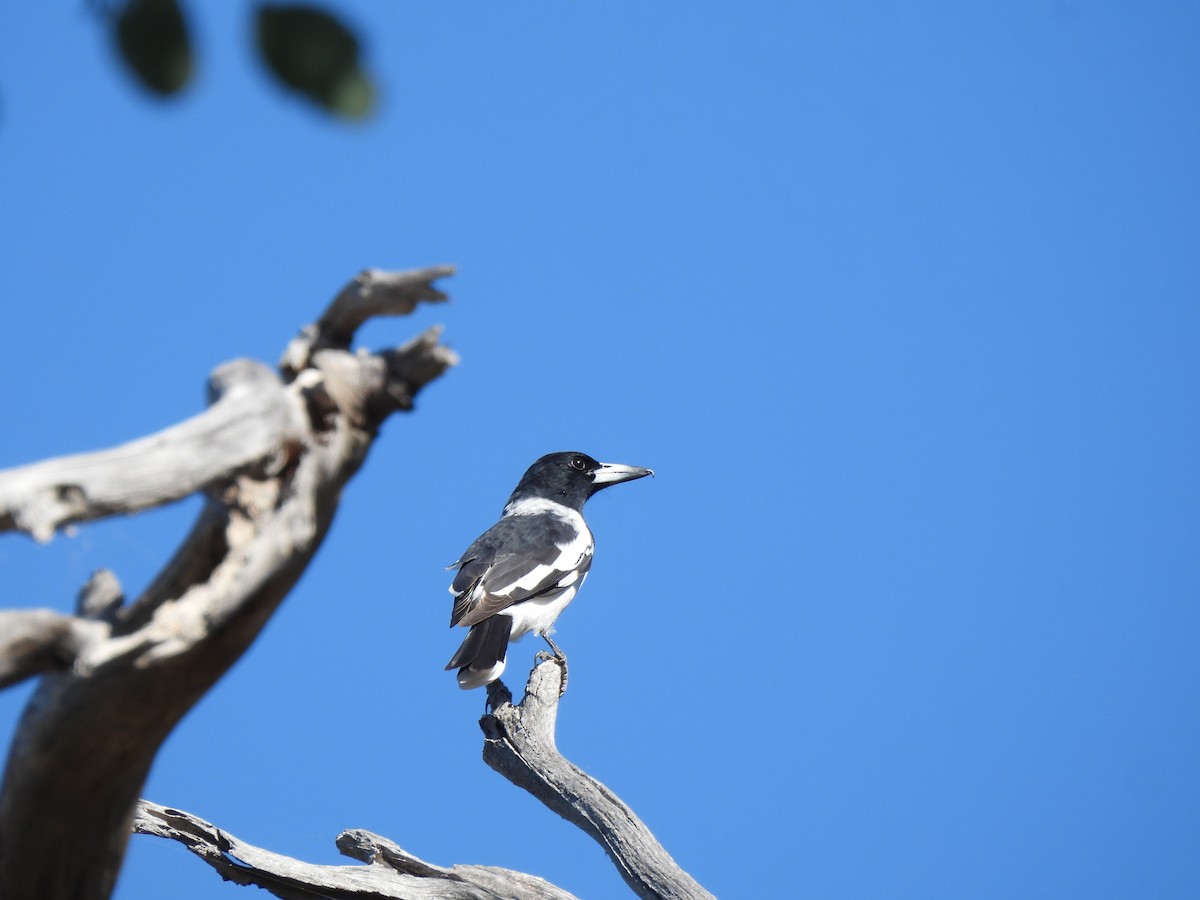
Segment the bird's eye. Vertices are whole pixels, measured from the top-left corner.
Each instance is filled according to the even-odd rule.
[[[584,471],[587,467],[586,463],[582,457],[573,457],[570,462],[570,467],[578,471]]]

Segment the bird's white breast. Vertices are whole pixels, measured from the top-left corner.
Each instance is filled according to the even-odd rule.
[[[517,604],[499,613],[501,615],[510,615],[513,619],[511,639],[516,640],[528,633],[541,635],[553,632],[553,626],[557,618],[573,599],[586,577],[586,573],[569,586],[559,591]]]
[[[558,583],[559,589],[516,604],[499,613],[513,617],[512,640],[532,632],[540,635],[552,632],[555,620],[573,599],[586,577],[594,547],[593,537],[581,514],[577,511],[558,503],[542,499],[526,499],[505,508],[505,515],[553,515],[569,522],[575,532],[575,537],[566,543],[558,545],[559,557],[549,565],[537,567],[518,582],[521,587],[532,589],[555,569],[564,573]]]

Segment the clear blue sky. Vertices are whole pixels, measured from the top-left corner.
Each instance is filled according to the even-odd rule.
[[[4,300],[5,466],[132,439],[199,411],[207,372],[233,356],[275,361],[287,341],[358,269],[457,262],[452,304],[367,328],[362,343],[382,348],[440,321],[464,362],[385,429],[315,563],[248,655],[180,726],[160,754],[145,796],[199,814],[251,843],[313,861],[338,862],[332,838],[345,827],[371,828],[434,863],[491,863],[537,873],[588,899],[628,896],[600,848],[479,762],[481,693],[462,693],[442,667],[454,648],[444,567],[491,521],[528,462],[558,448],[655,468],[659,477],[608,491],[588,508],[599,545],[590,581],[558,625],[573,668],[558,727],[561,749],[633,805],[679,862],[719,897],[922,898],[1186,898],[1200,887],[1200,12],[1196,3],[879,3],[338,4],[365,33],[384,99],[377,121],[355,129],[332,124],[274,90],[247,51],[248,4],[196,4],[202,70],[181,103],[146,100],[117,67],[83,3],[6,3],[0,13],[0,294]],[[82,527],[42,548],[20,535],[0,536],[0,588],[7,604],[66,608],[92,569],[111,566],[132,593],[147,582],[199,509],[195,500],[147,516]],[[247,897],[173,843],[134,837],[117,897]],[[27,688],[0,697],[0,735],[9,735]],[[540,643],[526,639],[509,656],[515,686]]]

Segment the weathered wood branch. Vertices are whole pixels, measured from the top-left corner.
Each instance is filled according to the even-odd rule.
[[[384,838],[362,830],[344,831],[335,841],[342,854],[367,865],[332,866],[306,863],[255,847],[193,815],[142,800],[133,821],[133,831],[179,841],[228,881],[260,887],[285,900],[311,900],[315,895],[330,900],[364,900],[368,898],[412,900],[572,900],[574,896],[537,877],[507,869],[474,865],[457,865],[447,868],[426,863]]]
[[[335,842],[343,854],[365,862],[368,866],[326,866],[309,864],[251,846],[193,815],[142,801],[133,823],[134,832],[178,840],[228,880],[259,886],[286,900],[303,900],[315,894],[335,900],[366,898],[431,898],[453,900],[460,898],[510,898],[514,900],[564,900],[572,895],[539,878],[507,869],[465,864],[443,869],[416,858],[388,840],[362,830],[344,831]],[[563,673],[557,660],[549,657],[532,670],[522,702],[514,707],[510,691],[499,680],[488,687],[488,698],[494,712],[480,719],[485,738],[483,757],[487,764],[600,842],[626,882],[640,897],[679,900],[712,900],[712,896],[678,866],[640,819],[607,787],[562,757],[555,746],[555,727]]]
[[[488,698],[493,712],[479,721],[485,737],[483,759],[488,765],[599,842],[629,886],[641,898],[713,898],[667,852],[635,813],[603,784],[564,758],[558,751],[554,736],[563,675],[559,661],[550,657],[540,662],[531,673],[523,700],[514,707],[510,691],[499,680],[488,686]]]
[[[89,650],[106,642],[112,636],[112,625],[125,598],[113,572],[104,569],[96,571],[79,592],[76,601],[76,615],[67,615],[48,609],[0,610],[0,690],[26,678],[52,671],[64,671],[76,666]]]
[[[420,302],[445,302],[449,297],[433,285],[436,279],[453,275],[453,266],[438,266],[395,273],[375,269],[365,270],[346,285],[318,320],[302,329],[300,333],[287,347],[280,361],[280,367],[286,373],[296,373],[307,367],[314,352],[323,349],[348,349],[358,328],[370,318],[409,315]]]
[[[104,625],[46,609],[0,610],[0,688],[8,687],[26,678],[52,671],[68,668],[86,645],[103,639],[109,629]]]
[[[299,406],[289,399],[276,374],[260,364],[240,359],[219,368],[210,381],[212,404],[205,412],[155,434],[107,450],[60,457],[0,472],[0,531],[19,529],[44,542],[65,525],[118,514],[133,513],[180,499],[271,459],[290,443],[301,441],[305,427]]]
[[[343,853],[368,865],[316,867],[253,847],[187,813],[136,801],[155,754],[175,724],[253,642],[314,556],[334,517],[343,487],[362,465],[383,420],[395,411],[412,409],[414,395],[457,361],[433,328],[399,347],[372,353],[350,350],[356,330],[372,316],[407,314],[420,302],[446,299],[431,283],[453,270],[439,267],[401,273],[363,272],[340,293],[321,317],[287,346],[278,372],[242,359],[219,367],[209,380],[209,409],[176,426],[108,450],[53,459],[0,473],[0,530],[22,530],[42,541],[70,523],[140,511],[201,491],[208,499],[180,548],[141,595],[127,604],[114,575],[100,571],[83,587],[73,616],[43,609],[0,612],[0,687],[34,675],[43,676],[11,747],[0,795],[0,896],[7,898],[104,898],[110,894],[131,829],[181,841],[228,880],[261,886],[281,897],[569,899],[571,895],[531,875],[485,866],[433,867],[369,831],[345,831],[336,841]],[[562,673],[550,660],[533,669],[523,702],[516,706],[500,683],[488,690],[494,713],[483,718],[486,762],[600,842],[630,886],[642,897],[702,898],[711,896],[677,866],[641,821],[608,789],[561,757],[553,740]]]
[[[17,729],[0,790],[0,896],[7,898],[101,898],[109,895],[124,853],[136,802],[153,758],[175,724],[247,648],[299,578],[327,533],[345,484],[360,468],[384,418],[409,407],[418,391],[458,361],[433,329],[401,347],[374,354],[349,350],[354,331],[372,314],[402,315],[422,300],[445,299],[431,282],[453,270],[441,267],[404,273],[363,272],[335,299],[323,316],[290,346],[281,376],[258,363],[239,361],[217,368],[210,381],[210,408],[184,423],[110,450],[56,459],[0,473],[0,529],[22,529],[43,540],[65,524],[150,508],[202,490],[208,500],[179,550],[139,598],[125,605],[114,579],[92,579],[73,618],[39,610],[12,614],[0,642],[0,678],[5,684],[39,672],[44,676]]]
[[[0,531],[20,529],[45,542],[62,526],[112,515],[133,513],[188,496],[245,469],[270,461],[305,435],[304,407],[296,404],[275,372],[251,360],[236,360],[218,368],[209,379],[210,409],[173,427],[108,450],[56,458],[0,472]],[[368,398],[375,403],[373,416],[411,407],[411,393],[445,370],[444,354],[430,353],[428,339],[411,346],[364,357],[341,353],[326,354],[322,364],[313,365],[317,351],[347,351],[358,328],[371,317],[409,314],[420,301],[439,302],[447,297],[431,283],[453,273],[453,267],[441,266],[396,273],[367,269],[343,289],[320,318],[289,343],[280,365],[287,382],[306,370],[327,370],[326,389],[342,389],[343,410],[352,410]],[[429,372],[419,372],[418,365],[433,366]],[[398,355],[403,368],[392,371]]]

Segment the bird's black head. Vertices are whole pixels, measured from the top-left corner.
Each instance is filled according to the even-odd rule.
[[[556,502],[580,511],[587,499],[605,487],[654,474],[651,469],[599,462],[582,452],[569,451],[549,454],[540,458],[526,471],[506,504],[506,511],[521,501],[542,499]]]

